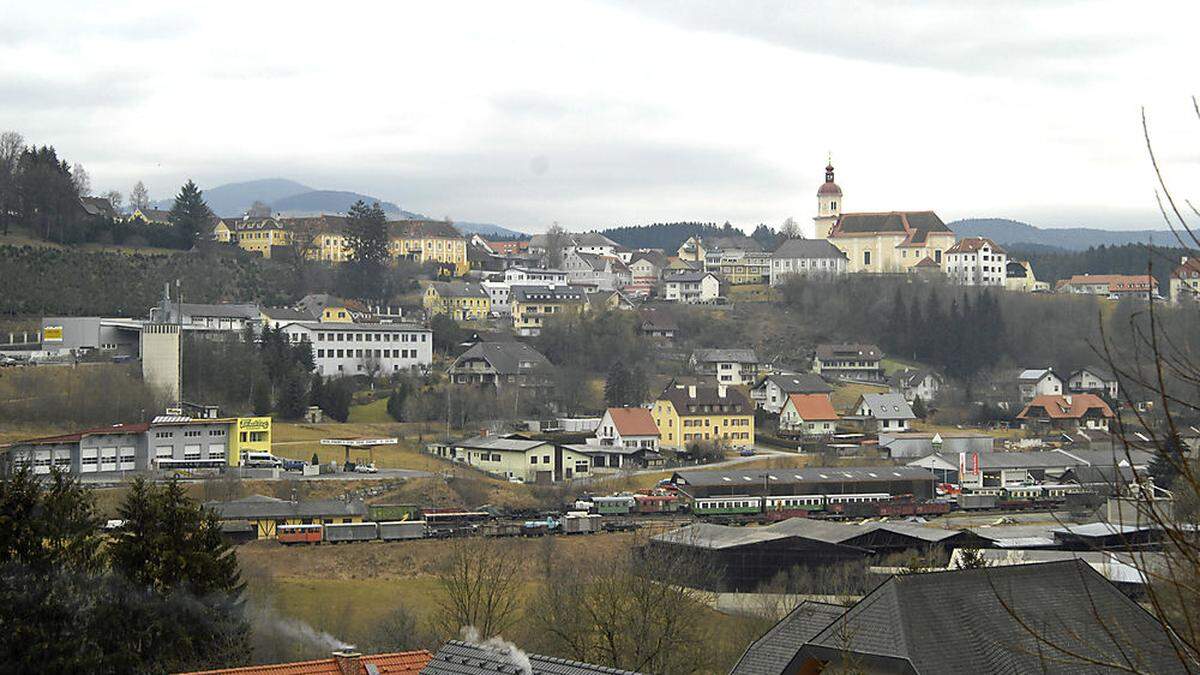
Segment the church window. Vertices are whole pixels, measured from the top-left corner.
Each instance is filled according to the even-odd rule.
[[[871,259],[870,251],[864,251],[863,258],[863,265],[870,265]]]

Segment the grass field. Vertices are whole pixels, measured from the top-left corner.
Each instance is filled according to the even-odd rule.
[[[355,405],[351,407],[348,422],[352,424],[359,423],[388,424],[396,422],[387,414],[387,404],[388,400],[384,398],[362,405]]]
[[[862,383],[836,385],[831,396],[832,403],[837,411],[844,412],[852,408],[862,394],[869,393],[885,393],[890,389],[885,385],[878,385]]]

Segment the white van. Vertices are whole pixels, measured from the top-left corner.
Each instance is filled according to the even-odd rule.
[[[282,461],[268,452],[248,452],[242,455],[242,466],[249,468],[273,468],[282,466]]]

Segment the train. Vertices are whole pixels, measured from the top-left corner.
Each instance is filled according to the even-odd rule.
[[[638,493],[609,496],[597,496],[576,501],[574,509],[598,515],[636,515],[675,514],[683,509],[679,496],[673,493],[653,494],[642,494]]]
[[[333,524],[307,524],[281,525],[277,527],[277,538],[280,543],[286,545],[354,542],[365,541],[392,541],[420,539],[430,536],[430,531],[426,521],[411,521],[368,522]]]
[[[1058,508],[1065,504],[1071,495],[1091,494],[1095,492],[1084,486],[1073,484],[1044,484],[1001,487],[969,488],[964,490],[956,497],[956,505],[958,509],[967,511],[996,509],[1001,510],[1030,510]]]
[[[893,496],[888,493],[850,493],[826,495],[817,494],[797,495],[785,495],[761,497],[749,496],[729,496],[696,498],[692,500],[691,509],[696,516],[733,516],[778,513],[794,514],[800,516],[814,512],[826,512],[840,505],[881,502],[891,500]]]

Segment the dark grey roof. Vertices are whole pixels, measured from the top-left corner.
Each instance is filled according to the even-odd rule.
[[[529,372],[535,368],[551,365],[546,357],[525,343],[513,341],[505,342],[480,342],[475,344],[456,359],[453,367],[457,367],[465,360],[480,358],[486,361],[499,375],[515,375]],[[523,367],[522,364],[531,364]]]
[[[871,344],[838,343],[840,344],[819,344],[816,349],[816,356],[824,361],[836,358],[852,358],[872,360],[882,358],[882,353],[878,346]]]
[[[252,319],[260,319],[260,310],[257,304],[242,304],[232,303],[210,304],[188,303],[184,302],[182,306],[183,315],[188,316]],[[177,308],[177,303],[172,302],[167,304],[167,310],[173,315]]]
[[[1087,366],[1073,372],[1071,377],[1085,371],[1095,376],[1103,382],[1113,382],[1117,380],[1108,369],[1094,366]]]
[[[429,283],[435,289],[441,297],[456,298],[484,298],[489,297],[481,285],[467,282],[457,281],[450,281],[444,282],[434,281]]]
[[[361,501],[346,502],[338,500],[326,500],[295,502],[259,495],[253,495],[242,499],[224,502],[207,502],[205,506],[215,511],[222,520],[278,519],[365,516],[367,511],[365,504]]]
[[[703,244],[707,250],[719,249],[723,250],[738,249],[750,252],[758,252],[762,251],[762,246],[758,241],[744,234],[709,237],[703,240]]]
[[[943,379],[936,372],[926,369],[904,369],[893,374],[891,380],[898,384],[908,387],[912,387],[919,386],[922,381],[928,376],[932,375],[936,379]]]
[[[836,605],[804,600],[800,604],[761,637],[752,643],[732,670],[730,675],[776,675],[782,672],[803,645],[843,614],[846,608]]]
[[[870,671],[889,669],[928,675],[970,673],[1114,673],[1123,669],[1095,665],[1069,654],[1078,654],[1095,661],[1120,664],[1126,672],[1178,673],[1188,671],[1179,661],[1169,636],[1152,616],[1081,560],[894,576],[870,593],[803,646],[788,668],[793,672],[808,659],[828,660],[831,667],[844,660],[870,662]]]
[[[798,259],[847,258],[846,254],[825,239],[789,239],[771,254],[771,258],[788,259]]]
[[[264,308],[260,311],[271,320],[286,321],[312,321],[315,317],[306,311],[285,307],[279,307],[275,308]]]
[[[710,272],[698,271],[692,271],[688,272],[680,272],[664,276],[663,283],[689,283],[702,281],[706,277],[711,276],[715,277],[716,275]]]
[[[700,486],[722,486],[743,485],[760,488],[766,481],[773,485],[817,483],[930,480],[930,472],[924,468],[908,466],[875,466],[871,467],[785,467],[781,468],[716,471],[679,471],[674,474],[672,481],[681,484]]]
[[[702,411],[702,406],[733,406],[725,411],[713,410],[712,413],[727,412],[738,414],[751,414],[753,409],[746,397],[737,388],[725,387],[725,396],[720,395],[721,386],[711,386],[700,385],[688,386],[671,383],[658,398],[670,401],[679,415],[708,414]],[[690,395],[694,387],[695,396]]]
[[[758,359],[754,349],[695,349],[692,356],[697,363],[713,363],[726,362],[749,363],[758,364]]]
[[[870,416],[875,419],[888,419],[909,420],[917,418],[907,402],[901,394],[866,393],[861,396],[862,401],[870,408]]]
[[[802,393],[831,393],[834,389],[815,373],[780,373],[767,376],[759,386],[768,381],[775,383],[785,394]]]
[[[112,204],[107,198],[99,197],[80,197],[81,206],[88,215],[115,218],[118,216]]]
[[[512,285],[510,292],[510,302],[572,302],[585,300],[586,294],[583,289],[558,284],[554,285]]]
[[[497,648],[450,639],[433,656],[431,660],[421,671],[421,675],[521,675],[526,672],[532,675],[593,675],[597,674],[620,675],[638,675],[634,672],[559,658],[519,652],[528,662],[529,669],[524,668],[510,650]]]

